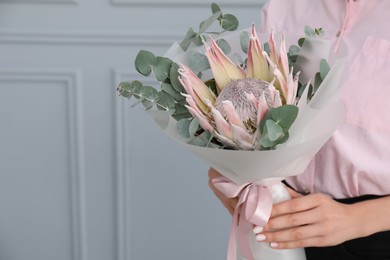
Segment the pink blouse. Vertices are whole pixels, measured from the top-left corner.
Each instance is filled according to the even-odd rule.
[[[305,172],[295,177],[288,178],[288,183],[298,190],[307,193],[319,192],[328,194],[335,198],[346,198],[369,194],[383,195],[390,194],[390,0],[270,0],[262,10],[262,30],[268,33],[271,29],[289,34],[302,34],[304,26],[308,25],[314,28],[324,28],[325,36],[333,41],[335,51],[340,38],[346,43],[348,50],[348,65],[345,83],[341,86],[343,93],[342,98],[346,105],[347,113],[345,121],[332,137],[312,160]]]

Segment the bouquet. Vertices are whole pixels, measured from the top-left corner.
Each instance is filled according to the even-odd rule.
[[[291,45],[287,51],[284,34],[278,37],[271,32],[266,43],[262,44],[253,24],[250,29],[232,33],[238,28],[238,19],[230,14],[223,14],[218,5],[211,4],[212,15],[200,24],[198,33],[190,28],[180,44],[174,43],[164,56],[156,56],[147,50],[141,50],[136,57],[135,66],[138,72],[145,76],[149,76],[153,72],[161,87],[160,91],[151,86],[145,86],[139,81],[121,83],[117,88],[121,96],[137,99],[133,106],[141,103],[163,131],[208,162],[225,177],[214,180],[216,187],[229,197],[238,197],[239,201],[234,213],[229,241],[228,260],[236,259],[241,256],[247,259],[305,259],[303,249],[275,250],[262,243],[257,243],[251,230],[252,225],[264,226],[268,221],[273,204],[291,198],[281,181],[285,178],[303,172],[313,156],[328,139],[343,119],[343,107],[338,99],[337,93],[343,67],[343,59],[338,59],[330,66],[325,58],[329,56],[329,43],[319,38],[324,32],[320,29],[305,28],[306,37],[299,39],[298,45]],[[219,24],[220,32],[206,32],[215,21]],[[318,67],[318,72],[311,71]]]

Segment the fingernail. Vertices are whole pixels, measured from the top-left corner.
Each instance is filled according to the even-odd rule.
[[[270,247],[274,248],[278,247],[278,243],[275,242],[271,242],[270,245]]]
[[[263,227],[257,226],[253,229],[253,231],[256,235],[257,234],[262,232],[263,231]]]
[[[266,237],[264,234],[260,234],[256,236],[256,240],[259,241],[263,241],[267,238]]]

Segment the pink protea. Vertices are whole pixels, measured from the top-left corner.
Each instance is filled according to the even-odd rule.
[[[212,38],[210,38],[210,47],[206,43],[206,53],[217,87],[217,95],[210,90],[189,68],[181,64],[179,70],[180,80],[188,94],[182,94],[186,97],[187,107],[192,115],[198,119],[202,129],[209,131],[223,144],[234,149],[250,150],[259,149],[259,139],[260,135],[259,126],[260,122],[267,114],[269,107],[276,107],[286,104],[294,104],[297,90],[298,74],[294,77],[292,69],[288,70],[288,61],[284,38],[282,37],[279,54],[276,50],[274,37],[272,32],[269,40],[270,50],[270,56],[263,50],[253,25],[248,50],[247,70],[245,71],[239,66],[233,63],[223,52]]]

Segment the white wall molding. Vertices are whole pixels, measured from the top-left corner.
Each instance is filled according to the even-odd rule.
[[[117,93],[113,94],[115,109],[115,150],[116,180],[116,228],[117,260],[127,260],[131,259],[130,254],[130,224],[130,211],[129,207],[130,203],[129,190],[129,179],[128,177],[131,172],[131,169],[130,165],[131,157],[130,147],[128,145],[130,141],[130,127],[126,120],[127,120],[127,114],[130,109],[131,102],[122,97],[119,97]],[[143,83],[153,85],[156,83],[151,79],[147,79],[136,73],[129,73],[127,69],[112,69],[113,84],[116,89],[120,82],[131,80],[142,80]]]
[[[158,0],[111,0],[112,5],[118,5],[141,6],[162,6],[189,7],[193,6],[202,7],[209,7],[211,3],[210,1],[206,0],[191,1],[169,0],[162,1]],[[261,2],[254,0],[244,0],[240,1],[230,0],[225,0],[221,6],[228,7],[244,7],[242,8],[249,7],[261,7]]]
[[[145,34],[134,32],[120,32],[116,33],[104,32],[57,32],[23,31],[18,31],[0,30],[0,43],[11,43],[34,44],[75,44],[98,45],[127,45],[158,46],[165,45],[170,46],[174,41],[182,39],[185,35],[169,35],[161,33],[151,33]]]
[[[82,123],[81,98],[81,80],[79,71],[57,70],[36,70],[28,69],[24,70],[16,69],[0,69],[0,81],[11,82],[24,82],[65,84],[67,92],[67,110],[68,116],[67,121],[68,129],[69,147],[70,181],[71,206],[72,240],[72,259],[77,260],[87,260],[86,220],[85,204],[84,165],[83,154],[84,156],[82,135],[83,131]]]
[[[3,3],[14,3],[31,4],[78,4],[79,2],[79,0],[1,0],[0,2]]]

